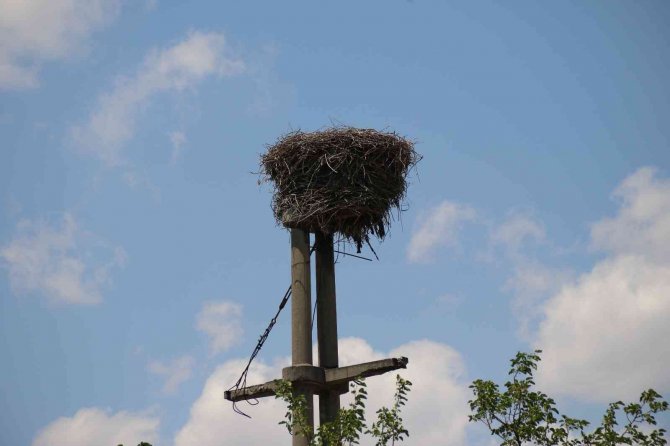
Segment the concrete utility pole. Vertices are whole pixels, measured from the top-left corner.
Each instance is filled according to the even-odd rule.
[[[292,331],[292,370],[311,370],[312,366],[311,302],[311,278],[309,233],[294,228],[291,232],[291,274],[292,280],[291,285],[292,293],[291,297]],[[294,387],[294,391],[305,396],[306,400],[307,424],[314,427],[313,414],[313,389],[309,386],[303,386],[298,382]],[[293,435],[293,446],[308,446],[309,442],[305,435]]]
[[[336,301],[335,272],[333,244],[333,236],[318,231],[315,235],[317,310],[317,331],[319,366],[325,369],[337,369],[339,364]],[[321,424],[335,420],[340,407],[340,394],[347,391],[348,386],[343,389],[332,389],[323,391],[319,397],[319,416]]]
[[[408,359],[404,357],[380,360],[339,368],[333,237],[319,232],[315,233],[316,253],[316,266],[318,366],[312,364],[311,301],[311,293],[309,233],[299,229],[291,229],[292,321],[292,366],[282,369],[282,378],[291,382],[296,393],[306,395],[308,424],[313,428],[313,394],[319,395],[319,418],[321,424],[335,420],[340,407],[340,395],[348,391],[349,382],[355,379],[373,376],[406,367]],[[260,398],[274,395],[277,386],[273,380],[267,383],[225,392],[225,398],[231,402]],[[295,432],[293,438],[293,446],[307,446],[310,440],[299,432]]]

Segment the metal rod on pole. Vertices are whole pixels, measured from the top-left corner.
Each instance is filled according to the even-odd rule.
[[[309,233],[299,229],[291,229],[291,272],[292,280],[291,284],[292,290],[291,306],[292,320],[292,365],[312,365],[311,303],[311,279]],[[307,412],[308,424],[313,428],[314,424],[313,415],[313,390],[296,384],[295,392],[305,396],[307,405]],[[308,446],[309,442],[307,437],[298,433],[293,436],[293,446]]]
[[[318,365],[326,369],[337,368],[339,364],[336,299],[335,272],[333,244],[333,235],[320,232],[315,233],[316,255],[316,274],[317,316]],[[340,397],[341,389],[334,388],[329,391],[321,393],[319,397],[319,412],[321,424],[334,421],[340,408]]]

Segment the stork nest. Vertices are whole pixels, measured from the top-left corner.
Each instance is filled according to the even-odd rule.
[[[359,129],[351,127],[336,127],[314,132],[293,131],[278,139],[261,158],[261,174],[264,180],[273,182],[275,187],[272,204],[272,208],[277,222],[288,228],[297,228],[312,232],[321,231],[327,234],[338,233],[355,244],[359,252],[363,243],[369,243],[369,236],[373,235],[382,241],[392,220],[392,210],[400,211],[406,194],[408,173],[422,157],[415,151],[413,142],[392,132],[382,132],[371,129]]]

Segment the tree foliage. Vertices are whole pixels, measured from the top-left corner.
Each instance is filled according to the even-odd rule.
[[[501,446],[605,446],[624,445],[663,446],[667,444],[664,428],[657,428],[656,414],[668,411],[669,405],[653,388],[642,392],[638,402],[626,403],[619,401],[609,404],[599,426],[589,432],[590,423],[584,419],[573,418],[559,412],[554,400],[547,395],[535,389],[534,373],[540,360],[541,350],[530,353],[519,352],[510,362],[509,380],[505,382],[504,389],[490,380],[475,380],[470,387],[475,395],[469,404],[471,410],[470,421],[483,423],[491,433],[501,440]],[[401,411],[406,402],[412,383],[397,375],[393,407],[383,407],[376,411],[377,418],[368,428],[365,418],[367,390],[364,379],[356,379],[349,385],[353,400],[348,407],[341,409],[333,422],[322,424],[314,431],[308,422],[306,398],[294,390],[289,382],[279,380],[275,397],[288,404],[284,419],[278,423],[284,425],[290,434],[301,433],[307,436],[310,446],[358,445],[362,435],[369,435],[376,440],[376,446],[392,446],[408,437],[409,433],[404,426]],[[139,446],[152,446],[143,441]]]
[[[540,349],[530,353],[519,352],[511,361],[510,378],[505,384],[503,392],[493,381],[476,379],[471,386],[474,396],[469,402],[472,413],[469,417],[470,422],[481,422],[488,428],[491,434],[500,438],[502,446],[521,446],[527,444],[547,446],[561,445],[568,446],[606,446],[624,444],[630,445],[661,446],[667,443],[664,437],[665,429],[652,429],[656,424],[655,415],[668,410],[668,403],[653,389],[642,392],[638,402],[626,404],[619,401],[610,404],[603,417],[601,424],[591,432],[585,432],[590,425],[589,421],[570,417],[559,412],[553,399],[541,392],[534,390],[535,382],[532,376],[540,360]]]
[[[406,403],[412,382],[397,375],[393,406],[391,408],[383,407],[376,412],[377,418],[368,429],[365,417],[365,405],[367,398],[367,388],[364,379],[356,379],[350,383],[350,390],[353,400],[348,407],[340,409],[334,421],[322,424],[314,431],[308,422],[306,400],[304,396],[294,391],[290,382],[279,380],[276,392],[276,398],[281,399],[287,404],[287,408],[284,419],[278,423],[284,425],[290,434],[298,433],[307,436],[310,446],[345,445],[349,446],[358,444],[362,435],[367,434],[376,439],[376,446],[395,445],[396,441],[402,441],[410,435],[402,423],[401,410]]]

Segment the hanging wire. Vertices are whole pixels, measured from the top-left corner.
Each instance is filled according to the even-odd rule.
[[[227,391],[237,391],[246,387],[247,387],[247,378],[250,366],[253,361],[259,353],[268,337],[278,318],[292,294],[292,287],[289,285],[280,303],[277,311],[275,315],[271,320],[268,326],[260,337],[247,363],[240,376],[234,385],[230,387]],[[235,412],[248,418],[252,418],[247,414],[245,413],[237,407],[237,402],[233,401],[232,405]],[[249,404],[253,406],[259,403],[258,399],[253,398],[244,400]],[[309,256],[311,256],[315,249],[315,243],[310,249]]]
[[[228,389],[228,391],[236,391],[246,387],[248,373],[252,362],[256,357],[262,348],[276,322],[282,310],[283,310],[291,295],[291,286],[289,286],[284,295],[275,316],[271,320],[268,326],[260,337],[243,371],[235,384]],[[237,407],[236,400],[232,404],[234,412],[235,412],[248,418],[252,418],[247,414],[245,413]],[[253,399],[247,399],[246,402],[250,405],[256,405],[260,402],[255,398]]]
[[[338,254],[339,254],[356,258],[369,261],[373,261],[372,259],[365,257],[349,253],[343,251],[335,250],[334,252]]]

